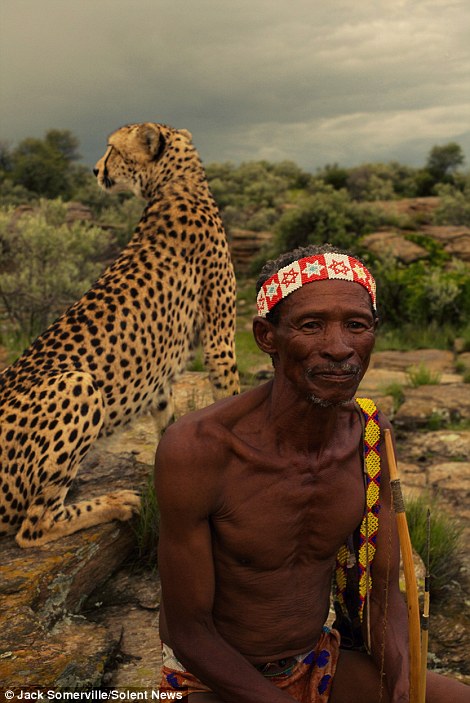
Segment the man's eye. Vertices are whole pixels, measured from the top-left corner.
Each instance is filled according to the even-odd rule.
[[[316,321],[310,320],[308,321],[307,321],[302,324],[302,328],[305,329],[310,330],[317,329],[320,327],[320,323]]]
[[[347,326],[351,329],[358,330],[367,328],[367,326],[365,323],[358,321],[348,321]]]

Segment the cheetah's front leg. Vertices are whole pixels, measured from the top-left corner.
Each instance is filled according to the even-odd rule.
[[[77,531],[114,520],[127,521],[140,511],[140,497],[135,493],[129,490],[116,491],[96,498],[68,505],[63,504],[68,487],[49,486],[44,492],[29,508],[21,528],[16,537],[17,544],[22,547],[40,546],[46,543],[71,534]]]

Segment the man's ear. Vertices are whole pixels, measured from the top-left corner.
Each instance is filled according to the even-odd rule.
[[[273,325],[263,317],[256,316],[253,321],[253,332],[254,338],[260,350],[273,357],[277,352],[274,341],[275,333],[275,329]]]

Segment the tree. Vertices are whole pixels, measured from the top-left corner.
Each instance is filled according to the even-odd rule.
[[[69,164],[80,159],[81,157],[77,150],[79,146],[79,140],[68,130],[64,130],[50,129],[45,136],[45,142],[62,155]]]
[[[49,198],[62,197],[68,199],[73,193],[73,180],[76,168],[72,163],[80,158],[77,150],[79,141],[67,130],[52,130],[48,131],[44,139],[32,138],[27,138],[21,141],[12,153],[11,178],[14,185],[20,185],[37,195]]]
[[[429,153],[426,164],[426,168],[434,179],[435,183],[448,181],[459,167],[465,162],[465,157],[461,146],[454,141],[442,146],[434,146]]]

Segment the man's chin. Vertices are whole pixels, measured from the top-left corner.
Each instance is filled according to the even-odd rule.
[[[339,407],[347,405],[354,401],[354,394],[351,398],[343,399],[326,399],[319,397],[314,394],[310,394],[310,400],[313,404],[323,408]]]

